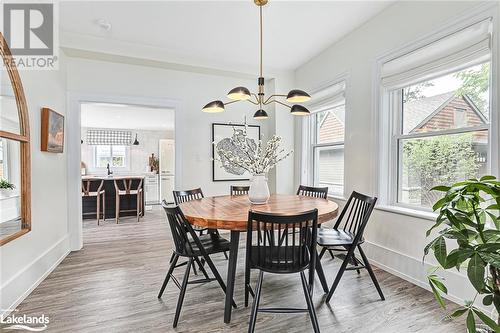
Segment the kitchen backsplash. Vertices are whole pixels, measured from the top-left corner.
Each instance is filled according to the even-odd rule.
[[[111,169],[116,174],[122,173],[137,174],[145,174],[148,170],[148,159],[153,152],[157,157],[159,153],[159,140],[164,139],[174,139],[174,131],[135,130],[133,129],[124,129],[132,132],[133,141],[135,137],[136,132],[139,145],[135,146],[134,145],[128,146],[128,153],[129,159],[128,168],[122,169]],[[81,146],[82,160],[85,164],[87,174],[101,174],[106,172],[106,169],[96,169],[94,166],[94,146],[87,145],[86,140],[88,128],[82,128],[82,137],[83,142]]]

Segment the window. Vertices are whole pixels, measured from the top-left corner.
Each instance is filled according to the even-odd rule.
[[[490,104],[496,91],[490,78],[492,53],[492,16],[459,21],[456,26],[448,28],[437,34],[417,42],[418,47],[403,49],[380,60],[380,125],[379,190],[380,202],[384,205],[429,211],[441,194],[429,190],[436,185],[448,185],[469,178],[476,178],[496,171],[496,161],[498,157],[498,143],[490,139],[497,137],[497,123],[490,116],[492,108]]]
[[[329,187],[329,193],[339,195],[344,195],[344,145],[345,123],[345,103],[343,99],[332,106],[325,107],[311,115],[312,121],[312,134],[313,178],[315,186]]]
[[[487,159],[489,143],[489,117],[490,63],[486,62],[430,80],[420,82],[392,91],[392,96],[397,113],[397,122],[394,143],[397,150],[397,203],[420,207],[432,207],[441,194],[430,191],[432,187],[439,185],[448,185],[469,178],[476,178],[488,173]]]
[[[467,114],[467,110],[466,108],[456,107],[454,111],[454,124],[455,128],[464,127],[466,127],[467,123],[467,118],[468,120]]]
[[[128,161],[128,146],[110,145],[99,145],[94,147],[94,168],[106,168],[108,164],[114,168],[126,168]]]

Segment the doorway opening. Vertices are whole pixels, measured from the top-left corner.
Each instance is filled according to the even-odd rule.
[[[125,224],[136,223],[142,219],[147,221],[147,214],[156,214],[162,201],[173,202],[172,192],[175,185],[175,110],[171,108],[163,108],[129,104],[93,102],[81,102],[80,107],[81,158],[80,171],[82,188],[81,207],[84,235],[91,234],[86,232],[87,228],[91,229],[112,224],[117,226]]]

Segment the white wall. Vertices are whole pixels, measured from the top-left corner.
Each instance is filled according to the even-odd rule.
[[[159,155],[159,141],[163,139],[174,139],[174,132],[169,130],[143,130],[122,128],[122,130],[132,131],[132,140],[136,139],[134,138],[137,133],[137,138],[140,144],[138,146],[132,145],[128,147],[129,151],[129,156],[128,169],[126,170],[115,169],[111,168],[114,174],[124,173],[133,174],[145,174],[149,163],[149,158],[153,152],[157,158]],[[93,146],[86,144],[86,133],[88,128],[82,128],[81,137],[83,141],[81,145],[81,152],[82,160],[86,165],[87,174],[102,174],[107,171],[104,169],[95,169],[93,165],[93,157],[94,151]]]
[[[66,114],[66,105],[65,56],[61,51],[59,61],[60,70],[54,71],[20,71],[21,80],[24,87],[29,113],[31,141],[31,159],[32,165],[31,172],[32,230],[27,234],[0,247],[0,310],[6,310],[15,307],[69,251],[68,237],[66,187],[67,153],[55,154],[40,151],[40,121],[41,107],[49,107],[64,115]]]
[[[405,1],[394,4],[304,65],[296,70],[296,85],[310,92],[327,83],[348,72],[349,80],[346,93],[351,112],[346,114],[345,161],[346,194],[354,190],[377,196],[377,146],[378,130],[373,115],[375,111],[372,94],[374,69],[377,58],[386,53],[397,49],[442,27],[446,21],[468,13],[473,6],[478,6],[479,2],[427,2]],[[428,241],[425,237],[425,231],[432,225],[429,220],[376,210],[366,232],[367,243],[365,247],[370,257],[381,267],[426,287],[426,276],[428,265],[422,265],[421,260],[424,247]],[[471,290],[463,288],[467,285],[461,274],[451,273],[446,275],[453,299],[472,298]]]
[[[256,110],[254,105],[242,102],[227,106],[225,113],[209,114],[201,112],[201,108],[210,101],[217,99],[224,99],[226,93],[235,86],[243,85],[255,90],[256,86],[256,80],[179,71],[127,64],[77,58],[70,58],[68,62],[68,90],[71,94],[129,96],[155,100],[159,98],[171,100],[177,102],[175,137],[180,144],[181,150],[178,155],[181,160],[182,174],[176,187],[185,189],[197,187],[202,187],[206,195],[228,194],[230,182],[212,182],[212,167],[211,124],[217,122],[225,123],[229,122],[242,123],[246,115],[249,124],[256,124],[262,126],[261,130],[265,137],[275,132],[269,121],[253,121],[253,114]]]

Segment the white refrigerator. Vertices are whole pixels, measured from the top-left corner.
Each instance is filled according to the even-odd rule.
[[[175,186],[175,144],[174,140],[159,140],[159,156],[160,190],[160,202],[164,199],[169,203],[173,203],[174,201],[172,192]]]

